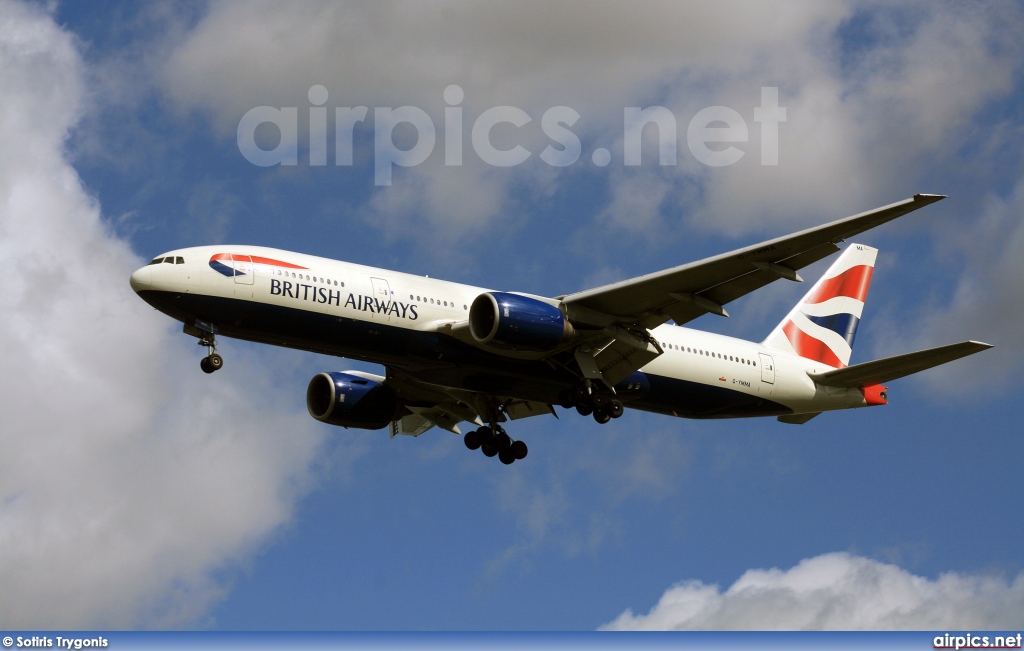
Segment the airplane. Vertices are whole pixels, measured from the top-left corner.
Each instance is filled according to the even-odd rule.
[[[803,282],[797,271],[841,250],[837,243],[946,197],[916,193],[912,198],[833,222],[676,267],[587,290],[553,297],[493,290],[259,246],[202,246],[166,252],[131,274],[130,285],[145,302],[179,322],[208,352],[199,365],[211,374],[225,363],[216,350],[217,335],[376,363],[385,366],[385,376],[359,371],[321,372],[307,385],[307,409],[313,418],[332,425],[418,436],[434,426],[462,436],[459,423],[471,423],[463,439],[466,446],[508,465],[527,456],[526,442],[512,439],[502,424],[525,417],[557,414],[554,404],[605,424],[630,408],[672,416],[701,419],[775,416],[782,423],[802,424],[827,411],[888,404],[887,382],[985,350],[991,345],[972,340],[849,366],[877,254],[876,248],[852,243],[760,344],[684,327],[686,323],[707,313],[727,317],[726,304],[776,280]]]

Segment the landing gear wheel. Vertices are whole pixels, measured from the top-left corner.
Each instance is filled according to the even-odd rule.
[[[511,446],[510,451],[517,460],[522,460],[527,456],[528,450],[527,445],[522,441],[514,441]]]
[[[560,393],[559,400],[560,406],[567,410],[574,407],[577,402],[574,391],[571,389],[566,389]]]
[[[576,409],[579,414],[583,416],[589,415],[593,412],[593,408],[588,404],[581,403],[576,405]]]
[[[590,404],[595,412],[603,410],[609,402],[608,397],[600,393],[593,393],[590,397]]]
[[[219,354],[214,353],[202,359],[200,363],[200,366],[203,371],[208,374],[212,373],[223,367],[223,359]]]
[[[496,456],[499,452],[497,448],[491,445],[484,444],[481,447],[483,454],[488,457],[492,457]]]
[[[612,417],[607,408],[603,408],[594,412],[593,416],[596,422],[600,424],[604,424],[610,421]]]
[[[574,403],[577,404],[583,404],[589,402],[590,394],[586,387],[581,386],[577,388],[573,391]]]
[[[609,402],[608,407],[608,412],[612,418],[618,418],[622,416],[624,412],[624,406],[618,399],[614,399]]]
[[[503,431],[494,436],[494,446],[501,452],[507,451],[512,446],[512,441],[509,435]]]
[[[480,448],[482,444],[480,435],[478,430],[470,430],[464,437],[464,442],[467,448],[471,450],[475,450]]]
[[[486,426],[482,426],[476,431],[479,437],[479,439],[482,445],[489,445],[493,447],[493,442],[494,434],[491,428]]]
[[[511,449],[504,449],[506,450],[501,450],[498,454],[499,459],[503,464],[508,465],[512,464],[516,459]]]

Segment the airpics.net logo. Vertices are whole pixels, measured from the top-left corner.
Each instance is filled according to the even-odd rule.
[[[414,106],[374,107],[372,117],[374,185],[391,186],[394,167],[413,167],[424,163],[434,151],[438,141],[437,126],[425,110]],[[299,107],[258,106],[247,111],[237,125],[237,147],[246,160],[260,167],[299,165]],[[708,106],[692,116],[686,127],[686,143],[690,154],[700,163],[712,167],[732,166],[746,154],[738,145],[751,141],[750,128],[741,113],[727,106]],[[641,166],[643,131],[649,125],[656,126],[658,165],[674,167],[677,163],[677,116],[664,106],[633,107],[623,108],[623,165]],[[499,149],[492,141],[492,131],[501,124],[520,128],[533,121],[532,115],[514,106],[496,106],[479,113],[468,130],[472,153],[485,164],[496,167],[511,167],[523,164],[535,154],[521,144]],[[582,116],[569,106],[551,106],[540,117],[542,133],[551,141],[538,153],[538,159],[553,167],[567,167],[578,162],[584,152],[581,140],[571,129]],[[760,106],[753,108],[753,120],[760,126],[760,165],[777,166],[779,158],[779,124],[786,121],[786,109],[778,105],[778,87],[760,87]],[[463,112],[464,90],[456,84],[444,89],[443,150],[445,166],[462,166],[464,161],[466,122]],[[316,84],[308,90],[308,161],[300,161],[314,167],[328,165],[328,89]],[[356,127],[366,122],[371,110],[365,106],[335,107],[333,131],[334,166],[352,166]],[[603,146],[591,150],[590,162],[602,168],[612,163],[612,152]],[[272,138],[257,138],[257,133],[271,131],[278,130],[277,145],[265,147]],[[415,137],[403,138],[403,148],[394,139],[398,128]]]

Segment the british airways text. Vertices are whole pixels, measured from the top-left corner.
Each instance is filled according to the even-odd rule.
[[[380,314],[386,314],[415,321],[418,317],[416,305],[403,303],[398,301],[383,301],[374,297],[349,293],[343,304],[341,301],[342,293],[328,288],[305,284],[271,279],[271,295],[278,295],[323,304],[331,304],[341,307],[351,307],[355,310]]]

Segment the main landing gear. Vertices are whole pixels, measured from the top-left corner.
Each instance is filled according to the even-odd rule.
[[[481,449],[484,455],[490,457],[498,456],[499,460],[506,465],[512,464],[514,461],[523,459],[527,456],[528,450],[527,445],[522,441],[513,441],[503,428],[497,425],[485,426],[467,432],[464,438],[465,445],[471,450]]]
[[[592,415],[598,424],[604,424],[615,418],[619,418],[624,412],[624,406],[618,399],[601,392],[594,391],[592,387],[580,386],[580,387],[563,392],[560,403],[562,407],[568,409],[574,407],[581,416]]]
[[[222,368],[224,362],[222,357],[216,353],[216,342],[214,333],[206,332],[199,340],[198,345],[207,347],[208,351],[208,356],[203,358],[200,363],[201,370],[208,374],[212,373]]]

